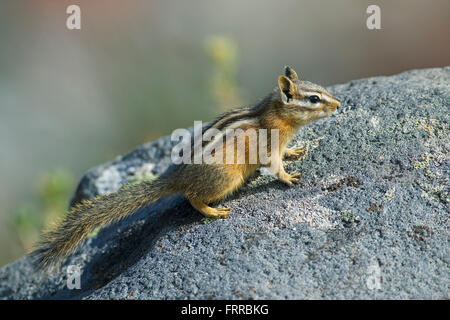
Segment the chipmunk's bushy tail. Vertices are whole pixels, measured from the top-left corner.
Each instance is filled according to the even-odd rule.
[[[144,181],[140,183],[129,184],[125,185],[115,193],[95,197],[94,199],[85,200],[71,208],[65,218],[53,229],[44,233],[35,250],[30,254],[36,267],[46,270],[54,268],[59,268],[64,259],[70,254],[74,252],[78,247],[87,237],[91,233],[99,227],[116,222],[133,213],[142,206],[149,204],[170,193],[167,181],[158,179],[154,181]]]

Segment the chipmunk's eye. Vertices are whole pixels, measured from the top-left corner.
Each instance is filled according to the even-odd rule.
[[[309,97],[309,101],[312,103],[317,103],[321,101],[319,97],[316,95],[311,96]]]

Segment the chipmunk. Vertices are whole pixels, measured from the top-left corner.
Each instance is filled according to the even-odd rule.
[[[182,194],[198,212],[209,218],[227,218],[230,212],[230,208],[214,208],[207,205],[223,199],[239,188],[262,164],[258,162],[252,164],[248,163],[238,164],[180,164],[173,170],[168,170],[155,180],[123,185],[117,192],[85,200],[71,208],[66,216],[57,227],[44,233],[37,247],[31,254],[36,264],[45,269],[56,267],[84,241],[88,235],[98,228],[118,221],[142,207],[170,194]],[[284,170],[282,161],[284,157],[299,158],[305,153],[300,147],[286,148],[300,126],[332,114],[340,106],[340,102],[322,87],[306,81],[299,80],[297,73],[292,68],[285,66],[285,75],[279,76],[278,85],[271,93],[254,106],[238,108],[225,113],[209,124],[208,128],[215,128],[222,132],[229,128],[278,129],[278,150],[269,150],[273,156],[271,166],[275,168],[275,175],[283,182],[290,186],[299,182],[300,172],[288,173]],[[248,141],[244,151],[248,152]]]

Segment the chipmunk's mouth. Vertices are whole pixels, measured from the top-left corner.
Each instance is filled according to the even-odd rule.
[[[337,109],[339,109],[341,105],[340,101],[335,99],[331,106],[330,105],[328,109],[332,112],[330,113],[337,111]]]
[[[341,104],[341,102],[335,98],[333,96],[333,100],[334,100],[332,105],[335,110],[340,108]]]

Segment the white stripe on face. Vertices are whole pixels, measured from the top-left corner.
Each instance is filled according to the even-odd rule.
[[[327,103],[331,103],[335,100],[331,99],[328,95],[322,94],[324,95],[321,95],[323,100],[327,102]]]
[[[289,104],[293,104],[294,105],[308,108],[312,109],[316,109],[322,104],[320,103],[314,103],[314,104],[310,102],[306,97],[304,100],[302,100],[294,99],[290,100]]]
[[[302,100],[294,99],[293,100],[292,104],[296,104],[295,105],[307,107],[312,109],[316,109],[321,105],[320,101],[319,103],[312,103],[309,101],[309,97],[314,96],[318,96],[321,101],[327,103],[332,103],[335,101],[331,97],[326,94],[316,91],[304,91],[302,93],[304,97]]]
[[[310,96],[314,96],[314,95],[318,96],[321,100],[328,102],[332,102],[332,101],[328,95],[320,92],[314,91],[310,91],[312,92],[302,92],[302,93],[306,99],[310,97]]]
[[[320,98],[322,98],[322,94],[318,92],[312,91],[303,91],[305,92],[301,92],[304,97],[307,98],[311,96],[314,96],[315,95],[319,97]]]

